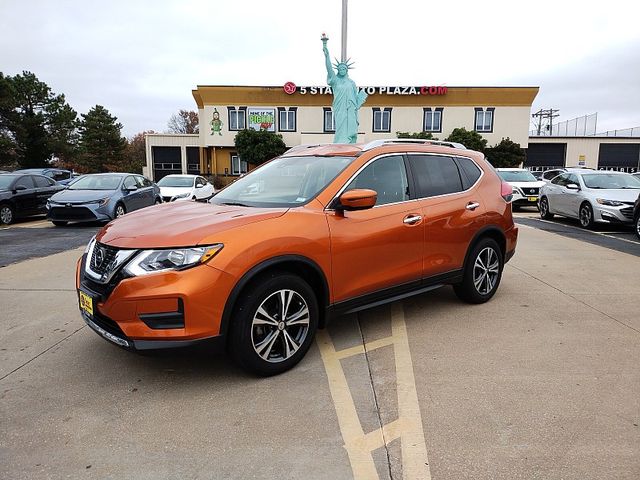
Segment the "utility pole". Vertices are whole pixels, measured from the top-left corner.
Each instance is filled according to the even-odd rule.
[[[341,58],[341,62],[347,62],[347,20],[348,0],[342,0],[342,31]]]
[[[532,118],[537,118],[537,136],[541,135],[543,127],[546,119],[547,122],[547,128],[551,136],[552,132],[553,119],[559,116],[559,109],[540,109],[537,113],[532,114]]]

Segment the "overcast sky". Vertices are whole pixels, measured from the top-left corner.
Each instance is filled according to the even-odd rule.
[[[30,70],[57,93],[63,93],[77,113],[86,113],[94,104],[104,105],[124,126],[123,132],[127,137],[144,130],[166,131],[169,116],[181,109],[197,109],[190,91],[198,85],[281,85],[290,80],[299,85],[323,85],[326,79],[320,37],[323,31],[329,36],[330,55],[340,57],[341,0],[307,1],[204,0],[166,1],[109,0],[101,2],[82,0],[0,0],[0,70],[7,76]],[[640,126],[640,7],[636,1],[483,1],[429,2],[417,0],[349,0],[348,55],[357,63],[350,75],[358,85],[540,86],[533,108],[559,108],[561,121],[598,111],[598,131]]]

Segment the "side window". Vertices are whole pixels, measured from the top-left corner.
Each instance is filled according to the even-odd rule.
[[[574,174],[570,174],[568,177],[567,184],[574,184],[579,186],[580,185],[578,177]]]
[[[197,177],[196,180],[196,186],[203,186],[207,183],[205,179],[201,177]]]
[[[136,175],[135,177],[137,184],[139,188],[145,188],[151,186],[151,183],[144,177],[140,175]]]
[[[49,187],[53,185],[54,185],[54,181],[46,177],[42,176],[32,176],[33,179],[37,188],[42,188]]]
[[[67,171],[53,171],[53,179],[57,181],[70,179],[69,178],[71,177],[71,173]]]
[[[19,186],[23,186],[28,189],[33,189],[34,187],[33,177],[31,176],[22,176],[16,183],[14,187],[15,188]]]
[[[376,191],[378,195],[376,205],[382,205],[410,200],[409,193],[407,176],[402,156],[386,156],[378,159],[372,162],[353,179],[345,190],[360,189],[370,189]]]
[[[457,160],[459,165],[461,169],[461,175],[463,187],[464,191],[469,188],[475,184],[481,175],[481,171],[479,167],[471,160],[467,158],[458,158]]]
[[[569,175],[567,174],[563,174],[554,178],[551,182],[552,184],[562,186],[566,186],[568,182],[568,179]]]
[[[452,193],[459,192],[463,190],[461,177],[453,158],[430,155],[410,155],[409,158],[412,170],[415,176],[419,197],[430,197]]]
[[[135,186],[136,188],[138,185],[134,177],[133,176],[129,176],[125,179],[124,184],[124,188],[127,189],[128,189]]]
[[[548,171],[543,174],[543,178],[547,180],[551,180],[556,176],[560,174],[561,172],[557,170],[552,170]]]

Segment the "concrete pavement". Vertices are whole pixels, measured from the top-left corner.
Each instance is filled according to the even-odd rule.
[[[0,478],[149,478],[273,478],[338,479],[373,478],[494,479],[640,479],[640,318],[637,312],[640,258],[531,228],[521,227],[518,252],[506,268],[501,287],[493,301],[476,307],[459,303],[450,287],[337,320],[324,334],[297,368],[276,378],[258,379],[246,375],[223,356],[214,357],[201,350],[172,351],[141,356],[117,349],[82,325],[73,288],[74,264],[80,249],[0,267]]]

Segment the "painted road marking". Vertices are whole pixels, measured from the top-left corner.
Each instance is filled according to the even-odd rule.
[[[419,479],[429,480],[431,478],[424,435],[415,382],[402,303],[396,302],[391,309],[392,336],[347,349],[336,351],[330,336],[326,330],[318,330],[317,341],[326,371],[339,425],[352,468],[353,475],[356,480],[379,478],[372,455],[373,451],[386,445],[399,438],[401,442],[403,478],[408,480]],[[342,359],[365,353],[391,344],[394,349],[398,403],[398,419],[387,424],[365,435],[341,364]]]

